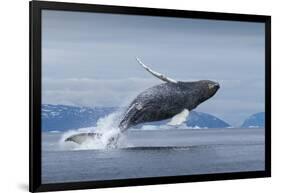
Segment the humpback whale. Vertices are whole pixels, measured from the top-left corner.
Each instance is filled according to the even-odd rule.
[[[134,100],[129,105],[125,111],[118,126],[121,132],[123,132],[132,127],[142,123],[165,120],[171,118],[171,121],[167,124],[174,125],[178,125],[183,123],[186,119],[190,111],[196,108],[200,104],[214,96],[220,87],[219,83],[211,80],[187,81],[179,81],[175,80],[153,70],[146,65],[138,58],[136,58],[137,62],[147,71],[156,77],[163,81],[163,83],[151,87],[138,94]],[[81,133],[67,138],[66,141],[72,141],[76,143],[81,143],[82,139],[88,136],[96,138],[100,138],[102,134],[86,133]],[[115,143],[118,139],[118,135],[109,140],[108,145]]]

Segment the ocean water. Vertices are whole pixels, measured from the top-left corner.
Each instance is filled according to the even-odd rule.
[[[123,138],[122,146],[116,149],[99,149],[89,146],[85,148],[75,148],[70,144],[63,144],[61,141],[62,133],[42,133],[42,183],[76,182],[102,180],[134,178],[183,175],[218,173],[245,171],[253,171],[264,170],[265,166],[265,162],[264,129],[256,129],[252,128],[248,129],[228,128],[224,129],[183,129],[151,130],[128,130]]]

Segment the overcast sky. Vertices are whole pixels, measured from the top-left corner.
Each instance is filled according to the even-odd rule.
[[[136,62],[135,57],[139,57],[142,61],[156,71],[160,72],[174,79],[183,81],[207,79],[218,81],[222,87],[214,97],[200,105],[196,110],[213,114],[235,126],[240,125],[246,117],[257,112],[264,111],[264,69],[265,65],[264,24],[260,23],[207,20],[127,15],[43,10],[42,15],[42,74],[43,82],[42,99],[44,104],[65,104],[79,106],[126,106],[139,93],[145,89],[162,82],[149,74]]]

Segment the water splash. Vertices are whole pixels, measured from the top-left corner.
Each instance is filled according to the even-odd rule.
[[[97,126],[93,127],[84,128],[80,128],[76,130],[69,131],[63,134],[60,140],[60,145],[63,150],[82,150],[97,149],[101,149],[118,148],[125,147],[129,144],[127,144],[125,135],[122,133],[118,127],[119,121],[120,123],[120,118],[122,113],[119,111],[117,111],[99,119],[97,122]],[[95,138],[92,136],[88,136],[86,135],[84,136],[81,144],[75,143],[76,142],[66,141],[66,139],[67,139],[80,134],[86,134],[89,133],[97,133],[101,134],[101,137]],[[117,140],[115,141],[109,145],[108,145],[112,139]]]

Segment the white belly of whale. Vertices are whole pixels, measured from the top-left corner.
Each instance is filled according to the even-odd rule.
[[[181,125],[187,118],[189,114],[189,110],[185,109],[183,111],[173,117],[172,118],[170,121],[169,123],[168,121],[168,125],[175,126]]]

